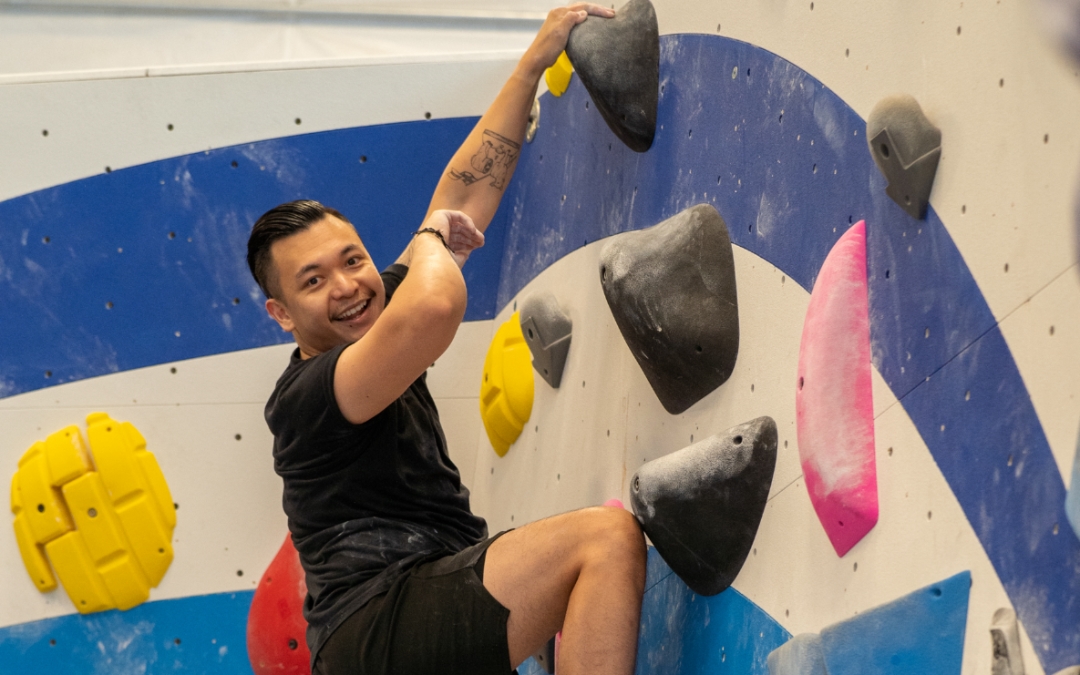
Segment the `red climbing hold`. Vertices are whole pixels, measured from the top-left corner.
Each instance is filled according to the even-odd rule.
[[[304,574],[297,552],[292,543],[291,536],[287,535],[283,544],[260,580],[249,611],[247,627],[247,646],[249,659],[256,675],[310,675],[310,653],[305,637],[307,625],[301,611],[307,591]]]

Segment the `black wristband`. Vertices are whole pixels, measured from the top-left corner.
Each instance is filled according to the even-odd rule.
[[[414,237],[422,233],[431,233],[438,237],[448,251],[452,251],[451,250],[443,234],[439,230],[432,228],[428,227],[426,228],[422,228],[413,233],[413,237]]]

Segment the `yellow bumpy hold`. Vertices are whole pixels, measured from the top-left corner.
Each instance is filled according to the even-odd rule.
[[[21,556],[33,583],[42,593],[56,589],[57,577],[78,611],[84,614],[116,608],[126,610],[148,600],[150,588],[158,586],[173,558],[171,539],[176,522],[175,507],[165,479],[142,434],[129,422],[117,422],[104,413],[93,413],[87,417],[89,450],[78,427],[71,425],[34,444],[21,458],[11,486],[11,509],[15,516],[14,528]]]
[[[567,90],[573,71],[573,67],[567,55],[564,50],[560,55],[555,63],[545,71],[545,81],[550,92],[556,97],[560,97]]]
[[[497,331],[486,355],[480,393],[480,407],[482,420],[489,439],[495,451],[500,457],[505,455],[511,446],[520,435],[531,414],[534,394],[534,379],[530,352],[521,329],[518,313],[514,313]]]

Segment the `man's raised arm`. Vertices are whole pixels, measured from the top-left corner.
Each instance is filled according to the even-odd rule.
[[[545,70],[553,64],[566,46],[570,30],[590,14],[607,18],[614,17],[614,10],[589,3],[578,3],[568,7],[552,9],[537,35],[496,98],[451,160],[434,193],[428,213],[438,209],[458,210],[467,213],[481,232],[485,230],[493,217],[516,165],[539,81]]]

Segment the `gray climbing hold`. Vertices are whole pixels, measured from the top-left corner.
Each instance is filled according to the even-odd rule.
[[[650,0],[629,0],[612,19],[590,16],[571,30],[565,52],[597,108],[612,131],[631,149],[637,152],[645,152],[650,148],[655,135],[659,84],[659,38],[656,14]]]
[[[531,143],[534,139],[539,125],[540,111],[540,102],[539,98],[535,98],[528,118],[525,138],[526,142]]]
[[[794,637],[770,653],[767,658],[767,664],[770,675],[828,675],[821,646],[821,638],[819,634],[805,633]]]
[[[552,387],[559,388],[571,341],[572,321],[561,309],[555,296],[550,293],[539,293],[529,297],[523,302],[519,311],[519,318],[525,339],[533,357],[532,366]]]
[[[1006,606],[995,611],[990,629],[992,641],[992,675],[1024,675],[1024,666],[1022,657],[1017,619],[1014,611]]]
[[[555,674],[555,652],[556,638],[552,637],[538,652],[534,654],[532,658],[543,668],[545,672],[551,675]]]
[[[642,465],[632,480],[630,495],[634,512],[661,557],[692,590],[701,595],[714,595],[728,588],[737,575],[751,549],[767,501],[776,461],[777,427],[770,417],[761,417]]]
[[[738,302],[732,249],[726,224],[713,207],[704,203],[686,210],[648,229],[619,234],[611,239],[601,251],[601,280],[605,296],[623,337],[664,408],[673,415],[681,413],[728,380],[735,365],[739,344]]]
[[[1054,675],[1080,675],[1080,664],[1075,666],[1071,666],[1061,670],[1057,671]]]
[[[873,108],[867,123],[867,137],[871,154],[879,169],[889,182],[886,193],[909,214],[918,219],[924,219],[941,152],[942,132],[928,120],[917,102],[912,96],[904,94],[884,98]]]

